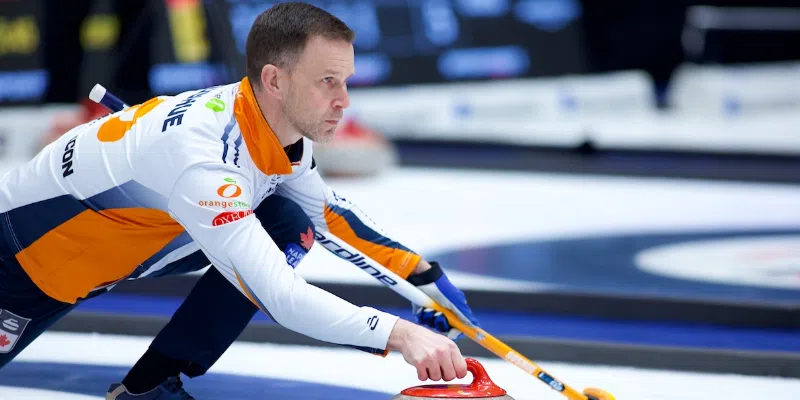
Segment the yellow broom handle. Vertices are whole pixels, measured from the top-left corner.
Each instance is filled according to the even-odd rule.
[[[499,357],[508,361],[525,371],[527,373],[546,383],[553,389],[558,391],[570,400],[587,400],[588,398],[568,385],[554,378],[540,367],[495,337],[491,335],[482,329],[469,326],[464,323],[450,311],[442,307],[434,302],[434,308],[444,314],[453,328],[457,329],[476,342]]]

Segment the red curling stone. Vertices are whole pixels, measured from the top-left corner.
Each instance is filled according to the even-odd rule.
[[[404,390],[391,400],[414,400],[437,399],[447,398],[448,399],[474,399],[497,400],[515,400],[506,393],[506,391],[495,384],[489,377],[483,366],[476,359],[466,358],[468,371],[472,373],[473,379],[472,384],[462,385],[447,384],[429,385],[425,385],[408,388]]]

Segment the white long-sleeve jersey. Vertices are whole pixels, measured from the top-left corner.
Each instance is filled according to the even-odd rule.
[[[284,150],[259,110],[247,78],[240,82],[169,96],[162,96],[74,128],[42,150],[35,158],[5,175],[0,182],[0,227],[7,246],[13,250],[20,265],[42,291],[53,298],[70,304],[121,280],[164,274],[168,264],[201,250],[224,276],[271,318],[286,328],[323,341],[353,346],[384,355],[386,344],[397,317],[369,307],[359,307],[305,282],[294,270],[252,212],[268,196],[276,192],[298,203],[312,220],[318,233],[317,241],[327,249],[357,265],[366,258],[379,262],[405,278],[419,261],[419,255],[389,238],[353,205],[335,194],[323,181],[314,166],[311,141],[304,139]]]

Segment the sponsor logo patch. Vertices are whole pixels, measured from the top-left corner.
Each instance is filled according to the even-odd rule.
[[[254,213],[252,210],[241,210],[239,211],[226,211],[219,214],[212,220],[212,226],[219,226],[240,220]]]
[[[23,318],[12,313],[6,310],[0,309],[0,353],[8,353],[12,351],[19,338],[22,334],[30,319]]]
[[[235,180],[231,178],[224,178],[225,183],[217,188],[216,193],[221,199],[208,200],[210,199],[198,200],[197,204],[202,207],[207,207],[227,209],[248,209],[252,208],[250,203],[237,200],[227,200],[239,197],[243,192],[241,187],[237,185]]]
[[[310,250],[314,242],[314,235],[313,231],[311,227],[309,227],[306,233],[300,233],[301,244],[307,251]]]
[[[221,99],[217,98],[212,98],[208,100],[209,101],[205,104],[206,108],[207,108],[215,112],[219,112],[224,111],[226,107],[224,102]]]
[[[217,190],[217,195],[223,198],[233,198],[237,197],[241,195],[242,191],[241,187],[237,185],[235,180],[231,178],[225,178],[226,184],[221,185]]]
[[[367,321],[368,325],[369,326],[371,330],[375,330],[379,321],[379,317],[377,316],[378,315],[370,317]]]
[[[284,253],[286,256],[287,263],[293,267],[291,268],[295,268],[304,257],[308,252],[300,246],[295,243],[291,243],[285,247]]]
[[[217,200],[201,200],[197,202],[199,206],[221,208],[242,208],[244,209],[252,207],[249,203],[239,201]]]

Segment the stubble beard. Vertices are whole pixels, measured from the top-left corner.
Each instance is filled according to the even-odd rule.
[[[295,130],[305,137],[315,142],[322,143],[327,143],[332,139],[335,133],[336,126],[328,127],[326,122],[317,122],[310,118],[304,118],[300,105],[296,102],[296,97],[292,96],[287,102],[282,105],[282,110],[287,120]]]

